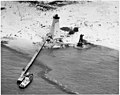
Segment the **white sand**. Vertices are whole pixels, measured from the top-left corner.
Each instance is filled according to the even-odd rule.
[[[64,38],[64,42],[69,43],[77,43],[79,39],[79,36],[81,33],[85,35],[85,39],[92,43],[109,47],[115,49],[119,50],[119,44],[118,46],[119,40],[119,35],[118,37],[119,31],[119,3],[114,1],[98,2],[87,3],[81,4],[81,3],[69,5],[62,7],[57,8],[57,9],[52,11],[52,10],[44,12],[38,10],[37,11],[35,7],[29,7],[27,3],[9,2],[3,2],[2,0],[1,5],[1,7],[5,7],[6,9],[7,10],[2,10],[1,15],[1,26],[2,24],[1,31],[1,38],[4,37],[11,37],[19,39],[26,39],[28,40],[24,40],[24,42],[30,40],[30,46],[32,42],[40,42],[42,41],[41,37],[43,37],[50,31],[50,27],[52,23],[52,17],[57,13],[60,17],[60,27],[72,27],[72,28],[76,26],[79,27],[79,32],[75,34],[70,37],[66,37]],[[16,40],[14,44],[17,46],[17,40]],[[62,31],[61,31],[64,35],[67,34]],[[19,43],[20,41],[21,40],[18,40]],[[23,44],[24,46],[27,44]],[[19,44],[18,47],[20,46]]]

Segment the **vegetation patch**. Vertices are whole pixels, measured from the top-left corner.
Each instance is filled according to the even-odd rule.
[[[6,8],[5,7],[1,7],[1,10],[6,10]]]

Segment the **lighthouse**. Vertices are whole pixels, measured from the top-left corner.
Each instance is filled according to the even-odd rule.
[[[54,17],[53,15],[52,27],[51,25],[50,34],[51,34],[53,38],[59,38],[60,36],[60,34],[59,21],[60,18],[57,13]]]

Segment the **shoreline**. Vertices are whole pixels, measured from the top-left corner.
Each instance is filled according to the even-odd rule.
[[[68,94],[79,94],[79,93],[71,90],[62,84],[57,81],[57,80],[50,78],[46,76],[50,71],[51,71],[53,70],[46,65],[47,64],[40,63],[42,71],[39,72],[40,79],[41,78],[45,80],[45,81],[55,86],[55,87]],[[26,58],[26,54],[23,53],[11,48],[10,47],[3,44],[1,46],[4,48],[10,49],[11,51],[16,52],[25,56]],[[39,63],[36,59],[35,62],[38,62]]]
[[[50,77],[50,76],[53,70],[53,73],[55,73],[54,70],[54,68],[48,66],[51,66],[47,64],[43,64],[43,62],[41,63],[40,61],[40,64],[42,71],[41,70],[38,74],[39,77],[43,79],[50,84],[54,85],[57,89],[59,89],[64,92],[68,94],[80,94],[77,92],[73,90],[75,89],[68,89],[70,88],[66,85],[63,85],[61,82],[60,83],[58,78],[57,81],[55,77]],[[11,47],[5,46],[7,48],[13,51],[15,50],[10,48]],[[39,62],[37,59],[35,62],[39,63]],[[44,51],[42,52],[45,52],[45,48]],[[100,47],[102,47],[101,45]],[[103,48],[105,48],[104,46]],[[19,53],[18,51],[17,53]],[[3,44],[3,46],[4,46],[4,45]],[[99,46],[98,45],[98,47],[99,47]],[[48,50],[48,49],[47,48],[47,50]],[[110,50],[111,50],[111,49],[110,48]],[[16,53],[16,50],[15,51]],[[83,52],[84,52],[84,51],[83,50]],[[22,54],[22,53],[21,52],[21,54]],[[23,55],[24,55],[24,54],[23,53]]]
[[[17,39],[7,40],[9,39],[5,40],[6,39],[2,40],[1,39],[1,44],[5,45],[11,48],[12,49],[17,50],[15,51],[20,51],[25,53],[28,54],[34,54],[37,49],[38,51],[38,49],[42,44],[44,42],[37,42],[35,43],[30,40],[24,39]],[[111,48],[111,46],[109,46],[109,47],[105,45],[100,45],[102,44],[91,42],[93,43],[89,42],[88,43],[94,44],[92,45],[96,45],[108,48],[119,51],[119,48]],[[70,47],[73,47],[71,46],[76,44],[74,44],[72,42]],[[63,43],[66,44],[70,44],[68,43]],[[29,52],[25,52],[28,51],[30,51],[30,53]],[[26,50],[26,51],[22,51],[25,50]]]
[[[51,5],[48,1],[44,4],[38,2],[35,4],[31,4],[35,2],[4,2],[3,0],[1,10],[2,14],[1,19],[2,17],[1,34],[1,47],[4,47],[13,51],[13,57],[10,59],[6,57],[6,56],[10,57],[11,56],[9,52],[4,56],[6,63],[1,65],[6,66],[3,69],[13,70],[13,74],[9,73],[10,74],[16,77],[18,76],[14,75],[15,71],[20,72],[20,70],[27,61],[23,60],[22,56],[30,60],[35,53],[42,44],[43,37],[50,31],[52,20],[53,15],[58,14],[60,18],[60,28],[65,27],[72,29],[78,26],[78,32],[71,35],[67,35],[71,32],[67,31],[59,30],[58,35],[62,37],[65,44],[70,44],[72,45],[77,44],[80,34],[84,34],[84,39],[96,46],[96,47],[83,50],[76,49],[72,46],[67,48],[59,49],[55,50],[55,49],[50,50],[45,48],[38,58],[39,59],[34,61],[40,65],[37,69],[29,68],[32,70],[38,72],[35,78],[39,77],[37,83],[41,80],[45,80],[45,83],[51,84],[50,89],[54,84],[55,88],[53,90],[57,89],[64,92],[69,94],[90,93],[118,93],[118,87],[117,83],[118,78],[119,56],[119,19],[118,21],[119,15],[119,6],[118,2],[103,2],[105,1],[97,2],[81,2],[73,4],[68,4],[64,2],[51,2]],[[18,70],[13,66],[12,65],[18,65]],[[23,64],[15,64],[21,62],[17,59],[20,59]],[[21,56],[14,55],[16,53],[20,54]],[[9,68],[9,62],[12,66]],[[77,90],[77,93],[71,90]],[[4,84],[10,82],[5,80],[6,81]],[[12,90],[15,86],[10,89],[12,93]],[[46,53],[50,51],[50,54]],[[41,72],[39,68],[43,70]],[[39,88],[39,85],[35,87]],[[13,67],[13,69],[10,68]],[[44,82],[43,85],[44,88]],[[15,90],[18,91],[20,90]]]
[[[60,36],[64,36],[64,43],[77,43],[79,39],[79,34],[84,34],[85,36],[85,40],[87,40],[92,43],[99,45],[106,46],[115,49],[119,50],[119,45],[118,47],[119,39],[119,35],[118,37],[119,31],[119,20],[118,22],[119,14],[118,16],[119,12],[118,13],[119,6],[117,2],[105,2],[101,1],[103,2],[84,2],[83,5],[80,1],[78,4],[69,4],[62,7],[57,7],[57,9],[49,11],[45,11],[39,10],[36,9],[36,6],[29,6],[29,3],[9,2],[2,2],[2,6],[3,6],[7,9],[3,10],[2,11],[2,24],[1,37],[5,38],[9,37],[8,38],[12,37],[16,39],[18,38],[18,39],[22,38],[28,40],[32,43],[38,43],[42,41],[42,37],[44,37],[46,33],[47,33],[51,30],[50,29],[52,23],[52,19],[53,15],[58,14],[60,18],[60,28],[64,27],[75,28],[73,27],[78,27],[78,32],[74,35],[68,35],[71,37],[68,37],[66,36],[69,31],[64,31],[60,30]],[[20,18],[24,18],[21,22]],[[24,13],[21,12],[23,11]]]

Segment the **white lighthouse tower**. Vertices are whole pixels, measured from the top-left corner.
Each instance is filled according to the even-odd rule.
[[[54,17],[53,15],[53,20],[52,25],[50,31],[51,34],[53,38],[59,38],[60,36],[60,31],[59,24],[59,20],[60,16],[59,18],[57,13]]]

